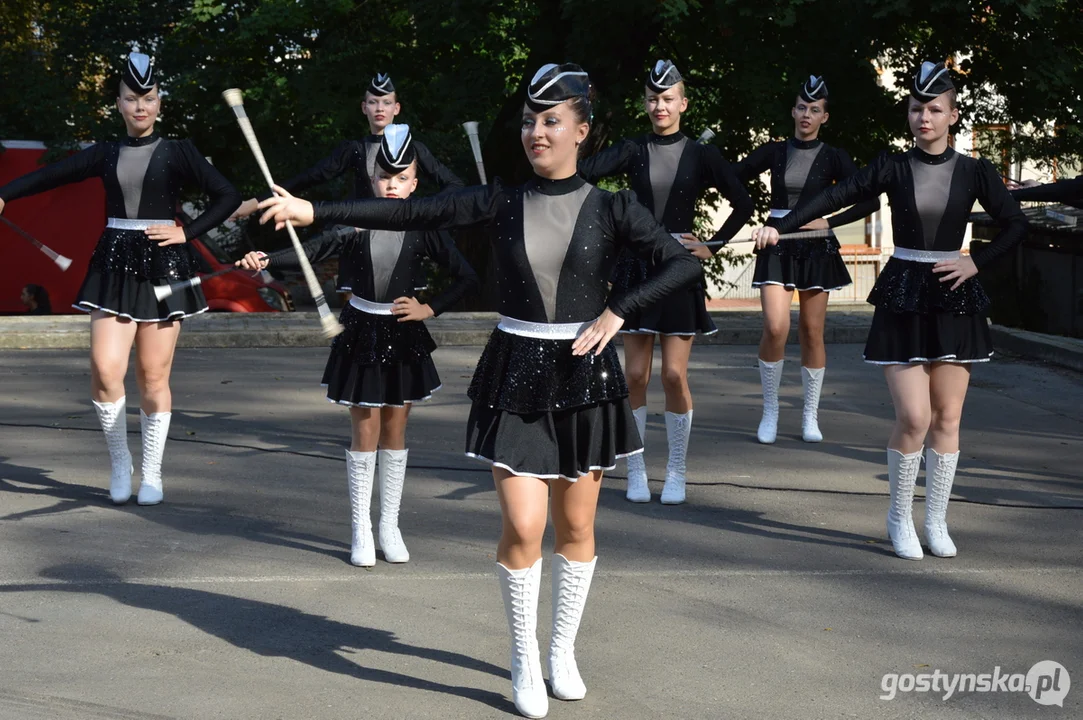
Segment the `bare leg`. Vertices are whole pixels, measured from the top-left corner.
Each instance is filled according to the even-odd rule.
[[[887,522],[887,531],[896,554],[903,559],[918,560],[924,557],[912,518],[912,507],[917,476],[920,470],[921,450],[930,422],[930,369],[928,365],[886,365],[885,375],[894,404],[896,421],[887,452],[890,500]]]
[[[114,504],[125,504],[131,497],[132,457],[128,447],[126,405],[124,382],[131,347],[135,337],[136,324],[99,311],[91,313],[91,379],[93,403],[105,437],[111,461],[110,498]]]
[[[802,380],[804,401],[802,419],[802,439],[807,442],[820,442],[824,439],[818,423],[818,411],[826,364],[826,355],[823,336],[829,293],[818,290],[800,292],[800,314],[799,335],[802,359]]]
[[[629,387],[629,399],[631,407],[635,409],[646,405],[646,394],[651,374],[653,358],[654,335],[648,334],[625,334],[621,336],[624,347],[625,369],[626,380]]]
[[[406,425],[411,405],[403,407],[385,407],[381,409],[380,446],[378,453],[378,473],[380,493],[379,543],[388,563],[403,563],[409,561],[409,553],[404,543],[398,524],[400,507],[406,475],[408,452],[405,448]]]
[[[790,311],[792,300],[792,291],[777,285],[764,285],[760,288],[764,327],[759,350],[759,358],[767,362],[776,362],[784,357],[786,343],[790,327]]]
[[[541,544],[547,520],[549,487],[547,482],[538,478],[512,475],[506,470],[494,467],[492,471],[502,512],[502,533],[497,549],[497,561],[509,569],[520,569],[530,567],[541,558]]]
[[[960,455],[959,448],[959,431],[961,416],[970,377],[970,366],[965,364],[933,363],[930,380],[932,412],[928,446],[926,453],[926,495],[925,536],[931,553],[938,557],[954,557],[957,553],[956,547],[949,535],[946,520],[947,510]]]
[[[171,417],[171,394],[169,382],[176,344],[181,325],[179,321],[151,323],[139,323],[136,332],[137,380],[141,396],[141,419],[142,441],[141,477],[138,499],[139,505],[154,505],[160,503],[163,498],[161,470]]]
[[[573,483],[563,479],[552,481],[552,511],[554,527],[556,534],[555,552],[570,560],[578,562],[590,562],[595,556],[594,526],[601,485],[602,471],[595,471]]]
[[[351,452],[375,452],[378,446],[381,432],[381,409],[364,407],[350,406],[351,426]]]

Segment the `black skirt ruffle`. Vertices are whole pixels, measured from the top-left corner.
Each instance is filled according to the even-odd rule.
[[[153,291],[154,286],[168,284],[169,279],[161,278],[152,280],[121,272],[101,272],[92,268],[88,272],[80,289],[73,307],[84,312],[99,310],[122,318],[139,322],[160,322],[178,320],[205,312],[208,308],[201,286],[191,287],[173,294],[159,303]]]
[[[660,302],[639,312],[634,312],[625,317],[621,333],[645,333],[669,335],[683,335],[712,334],[718,330],[706,309],[706,293],[701,284],[671,294]],[[612,293],[620,294],[641,283],[649,276],[648,266],[643,260],[627,252],[622,252],[618,257],[612,276]]]
[[[837,290],[852,284],[852,279],[840,254],[840,246],[836,237],[824,238],[783,240],[758,252],[751,286],[779,285],[791,290],[819,290],[828,291]]]
[[[347,304],[339,318],[345,330],[334,339],[321,384],[327,388],[327,400],[340,404],[366,407],[401,406],[426,400],[442,385],[431,355],[436,345],[423,322],[400,322],[393,316],[367,313]]]
[[[617,459],[642,451],[643,447],[627,397],[575,409],[519,414],[492,408],[476,402],[472,406],[468,422],[466,454],[507,470],[515,475],[575,481],[593,471],[614,469]]]
[[[878,305],[875,310],[864,352],[864,361],[875,364],[903,364],[941,362],[970,363],[988,361],[994,353],[988,322],[983,314],[956,314],[948,312],[918,313],[912,312],[896,313]]]
[[[990,304],[990,300],[976,277],[969,278],[956,290],[950,290],[951,282],[940,282],[940,277],[932,271],[934,264],[891,258],[884,267],[867,299],[870,304],[896,314],[915,313],[924,315],[942,313],[961,315],[977,315],[985,312]]]
[[[198,264],[193,256],[190,246],[186,243],[161,247],[153,241],[149,240],[143,230],[126,230],[106,228],[102,234],[89,262],[89,268],[103,274],[125,274],[152,280],[167,279],[171,282],[189,279],[198,273]]]
[[[571,349],[574,341],[531,338],[513,334],[497,329],[491,335],[479,360],[467,394],[476,405],[517,413],[530,413],[567,410],[627,398],[628,390],[616,351],[611,342],[597,357],[593,352],[583,356],[573,356]]]

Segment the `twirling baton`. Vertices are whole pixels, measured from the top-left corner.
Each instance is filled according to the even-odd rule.
[[[707,144],[715,137],[715,133],[710,128],[706,128],[699,137],[696,142],[699,144]]]
[[[285,221],[286,228],[310,292],[316,304],[325,337],[331,338],[339,334],[344,330],[328,307],[326,300],[291,222]],[[274,191],[274,182],[250,122],[244,109],[242,91],[234,88],[223,91],[223,97],[232,110],[269,187]]]
[[[800,231],[778,235],[780,240],[795,239],[804,239],[825,238],[830,237],[832,233],[832,229],[825,229],[821,230],[814,230]],[[717,246],[719,247],[732,244],[755,242],[752,237],[728,241],[712,241],[684,243],[686,247],[706,246],[708,247]],[[680,239],[678,234],[673,234],[675,238]]]
[[[198,275],[189,279],[166,285],[155,286],[154,291],[157,301],[161,302],[172,295],[200,285],[207,280],[236,271],[242,271],[246,269],[232,265],[223,269],[202,275]],[[296,252],[292,246],[265,255],[264,260],[273,261]],[[357,228],[343,226],[334,232],[345,234],[355,232]]]
[[[47,246],[42,243],[18,226],[0,214],[0,221],[2,221],[18,234],[31,243],[47,256],[59,267],[61,271],[66,271],[72,263],[71,259],[57,253]]]
[[[486,174],[483,162],[478,132],[478,122],[474,121],[463,122],[463,127],[468,137],[480,179],[483,185],[487,184]]]

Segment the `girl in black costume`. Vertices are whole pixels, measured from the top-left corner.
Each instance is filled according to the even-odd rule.
[[[350,171],[355,175],[351,198],[373,198],[373,183],[376,178],[376,164],[382,137],[387,127],[391,126],[401,109],[397,91],[390,77],[379,72],[371,81],[364,94],[362,111],[368,122],[370,133],[360,140],[346,140],[338,144],[329,155],[310,168],[283,182],[281,186],[292,192],[299,192],[327,182]],[[453,173],[436,159],[428,148],[415,139],[412,143],[416,157],[417,169],[424,178],[433,182],[442,190],[462,189],[464,183]],[[271,197],[269,191],[256,198],[246,199],[237,210],[233,217],[244,218],[255,212],[259,201]]]
[[[448,310],[478,281],[475,273],[444,232],[361,230],[343,225],[304,243],[305,254],[313,263],[338,254],[340,288],[352,294],[339,319],[346,330],[333,341],[323,378],[329,401],[350,407],[352,444],[346,452],[352,524],[351,563],[371,568],[376,562],[370,513],[374,474],[378,473],[380,497],[379,544],[388,563],[406,563],[410,558],[397,523],[405,478],[408,451],[405,447],[406,424],[412,404],[429,399],[442,383],[430,355],[436,346],[422,321]],[[417,152],[407,125],[390,125],[382,137],[373,185],[375,197],[405,200],[417,189]],[[451,271],[457,281],[427,304],[419,303],[413,293],[425,280],[419,261],[427,257]],[[278,256],[272,262],[264,253],[251,253],[236,264],[251,270],[297,264],[295,255]]]
[[[626,192],[611,194],[589,185],[576,172],[577,148],[589,133],[591,110],[590,78],[577,64],[542,66],[530,83],[523,113],[522,142],[536,175],[524,185],[510,188],[500,183],[432,197],[401,202],[370,200],[312,205],[285,192],[260,204],[280,227],[288,218],[303,226],[322,219],[381,229],[435,229],[485,222],[491,231],[500,321],[482,355],[469,390],[472,404],[467,433],[467,454],[490,462],[503,514],[503,532],[497,549],[498,569],[512,641],[512,675],[514,704],[526,717],[543,717],[549,709],[536,636],[542,543],[550,494],[556,537],[553,574],[553,630],[549,656],[550,682],[557,699],[581,699],[587,692],[575,663],[574,643],[596,562],[593,529],[602,472],[615,466],[616,459],[643,450],[627,398],[628,392],[616,353],[609,343],[629,315],[703,279],[699,262]],[[608,281],[619,251],[626,247],[658,268],[651,278],[631,289],[608,296]]]
[[[896,555],[916,561],[924,556],[912,518],[912,502],[924,444],[927,437],[926,466],[925,536],[930,552],[937,557],[954,557],[957,549],[947,531],[946,512],[959,457],[959,427],[972,363],[989,361],[993,351],[985,314],[989,301],[975,275],[1022,240],[1027,230],[1026,218],[989,161],[961,155],[949,147],[949,129],[959,120],[955,88],[946,65],[925,62],[914,75],[908,106],[908,121],[917,145],[905,153],[884,155],[852,177],[830,188],[778,221],[775,227],[758,228],[753,234],[759,247],[777,243],[778,234],[792,232],[815,218],[887,193],[891,205],[895,250],[868,298],[876,308],[864,354],[866,362],[883,365],[897,418],[887,452],[891,496],[886,526]],[[1003,227],[999,235],[979,254],[959,254],[975,199]]]
[[[625,140],[579,163],[580,172],[588,182],[615,175],[627,174],[632,190],[662,225],[684,243],[696,258],[706,261],[720,246],[704,246],[692,232],[698,203],[706,189],[715,188],[730,202],[733,212],[710,240],[724,244],[749,220],[753,211],[752,200],[716,146],[693,142],[680,131],[681,116],[688,106],[683,78],[671,61],[659,59],[647,77],[644,106],[652,124],[652,132],[640,138]],[[651,375],[655,334],[661,335],[662,379],[666,399],[665,416],[669,452],[661,503],[678,504],[685,502],[686,459],[693,413],[687,373],[693,338],[698,334],[711,334],[718,331],[707,312],[704,288],[700,283],[624,319],[623,342],[631,405],[641,437],[645,434],[647,412],[646,393]],[[613,279],[614,292],[623,292],[644,281],[652,271],[640,258],[626,251],[618,260]],[[629,457],[626,497],[631,502],[649,502],[651,497],[643,454]]]
[[[133,52],[127,60],[116,103],[128,132],[122,140],[98,143],[65,159],[25,175],[0,188],[0,213],[6,202],[92,177],[100,177],[105,185],[107,225],[90,260],[89,269],[73,307],[91,314],[91,382],[95,408],[104,432],[111,459],[110,497],[115,504],[127,503],[131,495],[132,460],[127,443],[124,379],[133,342],[136,348],[136,375],[141,397],[142,459],[138,504],[153,505],[163,501],[161,466],[171,415],[170,373],[181,320],[208,309],[203,293],[197,284],[160,302],[154,297],[153,286],[190,279],[199,267],[185,243],[224,222],[241,201],[239,193],[197,150],[190,140],[166,140],[154,130],[160,107],[157,83],[149,56]],[[175,215],[182,188],[197,185],[212,200],[204,212],[186,227],[176,226]]]
[[[759,364],[764,402],[763,414],[757,434],[760,443],[775,443],[779,411],[778,396],[783,367],[786,341],[790,327],[790,309],[793,292],[798,290],[800,302],[799,336],[801,347],[804,406],[801,437],[807,442],[820,442],[823,438],[818,425],[818,408],[826,363],[823,335],[829,292],[851,284],[851,278],[839,253],[840,244],[832,232],[828,238],[788,239],[758,251],[752,286],[760,288],[764,325],[759,351]],[[828,121],[828,90],[824,77],[810,76],[800,89],[791,113],[794,120],[794,136],[785,142],[769,142],[757,148],[736,166],[738,175],[747,183],[767,171],[771,171],[771,217],[770,226],[832,184],[856,174],[857,168],[845,151],[823,143],[819,138],[820,127]],[[878,210],[879,200],[875,198],[827,218],[817,217],[800,229],[809,230],[829,230],[861,219]]]

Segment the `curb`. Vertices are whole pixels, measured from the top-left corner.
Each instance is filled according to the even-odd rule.
[[[995,348],[1017,356],[1046,362],[1083,373],[1083,340],[1039,333],[996,325],[989,326]]]
[[[328,347],[330,341],[322,336],[318,314],[314,312],[288,313],[208,313],[185,320],[177,347],[190,348]],[[0,316],[0,349],[89,349],[90,323],[86,315]],[[479,312],[451,313],[426,321],[430,333],[438,346],[480,346],[486,343],[498,319],[497,313]],[[718,330],[714,335],[696,337],[696,344],[723,345],[758,345],[762,331],[762,320],[759,308],[710,311]],[[826,343],[865,343],[872,312],[860,307],[829,310],[825,333]],[[797,312],[791,318],[790,343],[797,343]]]

